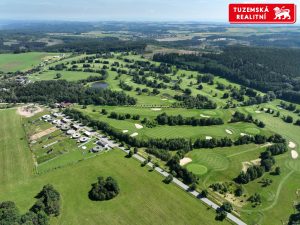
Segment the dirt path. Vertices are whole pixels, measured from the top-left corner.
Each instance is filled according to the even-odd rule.
[[[53,131],[59,130],[55,127],[52,127],[48,129],[41,132],[35,134],[30,137],[30,140],[33,141],[38,139],[49,134],[55,132]]]

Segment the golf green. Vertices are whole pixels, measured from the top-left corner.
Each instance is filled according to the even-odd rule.
[[[259,134],[260,132],[260,130],[256,128],[246,128],[245,131],[246,133],[255,134]]]
[[[204,165],[195,164],[191,163],[193,164],[188,164],[187,167],[187,169],[197,175],[202,175],[206,173],[207,173],[207,167],[203,166]]]

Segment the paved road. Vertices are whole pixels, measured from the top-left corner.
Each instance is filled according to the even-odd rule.
[[[196,191],[190,191],[188,186],[176,178],[175,179],[174,177],[172,182],[176,184],[179,187],[192,195],[207,205],[211,207],[216,210],[220,206],[218,205],[207,198],[202,198],[200,197],[200,193]],[[127,153],[128,155],[129,150],[127,150],[123,147],[121,147],[116,143],[106,137],[104,137],[101,135],[95,132],[93,135],[106,141],[111,148],[118,148]],[[245,223],[237,217],[230,213],[227,213],[227,217],[232,221],[238,225],[248,225]],[[155,170],[163,176],[166,177],[170,174],[159,167],[156,167]],[[135,154],[132,156],[141,162],[145,162],[145,158],[144,158],[139,155]],[[149,162],[147,165],[151,167],[153,167],[153,163]]]
[[[188,186],[176,178],[175,179],[174,177],[172,182],[174,183],[182,189],[188,192],[195,197],[209,206],[216,210],[218,207],[219,209],[219,205],[218,205],[207,198],[200,198],[200,193],[196,191],[190,191]],[[248,225],[245,223],[237,217],[230,213],[227,213],[227,216],[230,220],[239,225]],[[159,173],[165,177],[169,176],[169,173],[165,171],[159,167],[156,167],[155,170]],[[146,160],[145,159],[139,155],[135,154],[134,153],[133,157],[142,162]],[[110,141],[113,146],[113,147],[117,147],[127,153],[130,151],[125,149],[124,147],[120,147]],[[147,165],[151,167],[153,167],[153,163],[149,162]]]

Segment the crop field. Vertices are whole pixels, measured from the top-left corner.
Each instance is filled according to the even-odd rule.
[[[83,160],[75,164],[66,165],[62,169],[58,169],[36,175],[33,172],[33,163],[22,125],[22,119],[17,115],[15,110],[0,110],[0,120],[3,125],[0,130],[1,138],[0,150],[1,150],[1,168],[0,186],[1,190],[0,197],[1,201],[9,200],[14,201],[23,213],[35,202],[34,197],[44,184],[51,183],[58,189],[62,196],[62,214],[60,217],[51,219],[51,224],[83,224],[88,222],[90,224],[98,224],[100,219],[102,224],[175,224],[179,221],[190,224],[216,224],[213,219],[214,215],[214,211],[208,209],[197,200],[191,197],[173,185],[167,185],[162,182],[162,177],[154,172],[149,172],[147,168],[141,168],[138,162],[132,159],[127,159],[121,151],[116,149],[89,159]],[[104,202],[93,202],[89,200],[88,193],[91,184],[95,181],[98,176],[113,176],[118,182],[121,189],[120,195],[115,200]],[[201,212],[207,215],[203,217]],[[222,224],[228,224],[225,220]],[[182,213],[171,213],[175,211]],[[72,155],[65,155],[72,158]]]
[[[14,72],[19,70],[22,71],[27,70],[39,64],[45,57],[50,56],[56,55],[58,54],[50,53],[44,53],[30,52],[32,53],[12,54],[0,54],[0,71],[7,72]]]

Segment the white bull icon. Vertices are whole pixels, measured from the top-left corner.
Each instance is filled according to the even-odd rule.
[[[275,18],[273,19],[280,19],[278,20],[285,19],[283,20],[287,19],[291,19],[290,13],[290,9],[287,9],[276,7],[273,9],[275,13]]]

